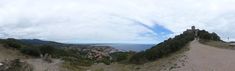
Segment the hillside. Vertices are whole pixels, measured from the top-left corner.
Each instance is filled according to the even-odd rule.
[[[158,60],[151,62],[146,63],[141,65],[125,64],[114,63],[110,65],[98,64],[94,65],[86,70],[97,71],[97,70],[104,71],[111,71],[109,70],[116,71],[225,71],[223,70],[229,71],[233,71],[235,70],[234,65],[235,67],[235,60],[234,54],[235,56],[235,52],[234,50],[224,49],[214,47],[202,44],[197,40],[193,40],[195,41],[190,42],[186,47],[179,51],[175,52],[175,53],[168,56],[169,57],[162,58]]]
[[[204,39],[202,40],[207,40],[222,41],[219,36],[215,33],[211,33],[205,30],[195,29],[194,25],[193,27],[192,25],[191,29],[188,29],[181,34],[174,36],[176,37],[170,38],[156,45],[151,48],[141,52],[139,52],[135,54],[131,57],[130,62],[136,64],[143,64],[150,61],[154,61],[158,59],[166,57],[171,54],[175,53],[175,52],[180,50],[184,47],[190,42],[194,40],[194,39],[199,40]]]
[[[12,69],[16,69],[21,68],[25,71],[25,67],[21,67],[21,64],[25,64],[28,65],[29,69],[33,68],[33,71],[46,71],[44,70],[51,71],[64,71],[64,69],[75,70],[81,68],[77,66],[89,66],[95,63],[101,63],[110,64],[111,60],[110,61],[111,55],[109,54],[120,51],[118,50],[108,46],[103,46],[87,45],[67,44],[50,41],[46,41],[34,39],[33,40],[27,39],[18,39],[10,38],[8,39],[1,39],[0,42],[0,71],[9,71],[8,68]],[[13,66],[16,64],[18,66]],[[56,47],[59,46],[61,47]]]
[[[219,70],[228,68],[229,71],[234,69],[230,67],[234,65],[235,61],[233,56],[235,53],[235,51],[231,50],[222,49],[216,48],[212,46],[208,46],[200,43],[199,41],[207,41],[224,42],[220,38],[216,33],[211,33],[204,30],[201,30],[193,28],[192,29],[188,29],[181,34],[157,44],[151,48],[144,51],[138,52],[131,52],[133,51],[125,52],[121,52],[118,50],[109,46],[91,44],[93,45],[82,44],[84,45],[74,44],[67,44],[50,41],[46,41],[34,39],[33,40],[23,39],[12,39],[14,38],[6,39],[1,39],[0,61],[4,65],[0,67],[7,68],[6,66],[12,64],[15,65],[15,63],[24,64],[24,66],[19,65],[12,68],[22,68],[33,69],[33,71],[43,71],[45,70],[52,71],[96,71],[154,71],[198,71]],[[10,64],[4,64],[4,60],[7,60]],[[224,67],[219,67],[220,65],[224,65]],[[218,46],[218,43],[217,47],[224,47],[222,46]],[[222,59],[226,60],[224,63]],[[7,71],[6,69],[2,71]]]

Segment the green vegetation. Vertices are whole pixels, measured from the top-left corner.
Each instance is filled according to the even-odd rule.
[[[179,35],[175,36],[174,38],[170,38],[162,42],[151,48],[137,53],[133,52],[116,52],[109,55],[112,57],[106,56],[108,57],[101,57],[101,58],[93,52],[88,50],[79,49],[73,48],[66,48],[43,44],[44,45],[35,45],[25,44],[21,42],[18,40],[12,38],[8,39],[1,39],[0,41],[5,47],[10,48],[18,49],[20,52],[34,57],[39,57],[40,55],[44,55],[48,54],[54,58],[58,58],[64,60],[64,67],[70,67],[68,68],[78,69],[80,65],[81,66],[89,66],[95,63],[104,63],[108,65],[112,63],[112,62],[127,63],[142,64],[147,62],[156,60],[161,58],[166,57],[180,50],[187,45],[190,41],[194,40],[195,36],[195,30],[188,30]],[[199,38],[201,40],[206,40],[221,41],[220,37],[215,33],[210,33],[204,30],[196,30],[198,31],[198,35],[197,38]],[[89,57],[91,56],[97,56],[95,57]],[[65,45],[64,45],[65,47],[67,46]]]
[[[178,35],[173,38],[169,38],[169,39],[164,41],[149,49],[148,50],[137,53],[131,57],[130,62],[136,64],[141,64],[145,63],[149,61],[153,61],[158,59],[161,58],[165,57],[181,49],[187,44],[191,41],[194,40],[195,36],[195,33],[196,29],[195,31],[191,30],[187,30],[189,31],[186,31],[182,34]],[[198,31],[198,35],[197,39],[198,37],[201,41],[202,39],[204,40],[208,40],[221,41],[220,37],[215,33],[210,33],[204,30],[196,30]]]
[[[131,63],[140,64],[144,63],[148,61],[152,61],[163,57],[168,56],[168,55],[177,51],[184,47],[187,43],[193,40],[194,40],[194,33],[190,32],[184,32],[184,33],[174,37],[175,38],[168,38],[170,39],[163,41],[165,42],[160,43],[157,45],[153,47],[152,48],[145,51],[140,52],[134,55],[130,60]]]
[[[128,59],[130,53],[128,52],[114,52],[116,53],[111,53],[112,61],[114,62],[118,62],[123,61]]]
[[[25,48],[21,48],[20,51],[20,52],[31,56],[38,57],[40,56],[40,49],[35,47],[23,47]]]
[[[56,49],[55,48],[55,47],[48,45],[42,45],[44,46],[40,46],[39,49],[41,54],[43,55],[47,54],[51,55],[55,55],[55,53],[54,53]]]
[[[9,38],[5,40],[1,40],[1,43],[3,43],[3,46],[8,47],[19,49],[23,47],[20,42],[13,38]]]
[[[51,58],[58,58],[64,60],[67,67],[72,66],[76,68],[78,66],[89,66],[95,63],[99,63],[101,62],[106,64],[110,64],[111,62],[111,61],[109,57],[104,57],[103,59],[99,60],[88,58],[87,54],[91,52],[87,51],[82,51],[78,49],[74,48],[66,48],[58,47],[51,45],[37,45],[25,44],[18,40],[16,39],[11,38],[7,39],[0,39],[0,42],[5,46],[3,47],[9,48],[16,49],[20,51],[21,53],[34,57],[40,57],[40,55],[44,55],[43,56],[47,54],[51,56],[53,57]]]
[[[221,41],[222,41],[219,36],[215,33],[213,32],[214,33],[210,33],[204,30],[199,30],[198,33],[198,37],[201,39],[208,40]]]

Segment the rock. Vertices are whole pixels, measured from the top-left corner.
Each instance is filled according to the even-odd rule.
[[[0,62],[0,66],[3,66],[2,62],[1,64]]]
[[[13,60],[7,60],[1,63],[0,67],[0,71],[32,71],[33,70],[31,66],[27,63],[22,61],[19,60],[21,59],[17,59]]]

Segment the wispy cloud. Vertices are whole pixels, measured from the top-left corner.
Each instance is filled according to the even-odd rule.
[[[186,29],[193,25],[197,26],[198,28],[205,29],[216,32],[224,38],[228,37],[235,38],[235,32],[229,31],[235,28],[233,24],[235,17],[229,15],[234,15],[235,10],[234,6],[235,2],[234,0],[39,0],[35,1],[29,0],[0,0],[0,33],[2,38],[12,37],[19,38],[38,38],[42,39],[59,41],[64,42],[105,42],[128,43],[156,43],[165,39],[171,35],[175,35],[180,33]],[[217,29],[222,28],[224,29]]]

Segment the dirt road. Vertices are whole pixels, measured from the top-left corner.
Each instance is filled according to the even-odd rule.
[[[201,44],[196,40],[195,40],[191,42],[189,48],[190,46],[190,50],[187,52],[185,54],[187,58],[185,63],[186,63],[185,65],[180,68],[178,68],[172,71],[235,71],[235,52],[234,50],[222,49],[209,46]]]
[[[33,66],[34,71],[61,71],[62,67],[61,69],[60,67],[62,63],[62,61],[58,59],[53,59],[53,62],[52,63],[48,63],[48,62],[41,60],[43,59],[37,58],[39,59],[28,59],[26,60],[29,64]]]

